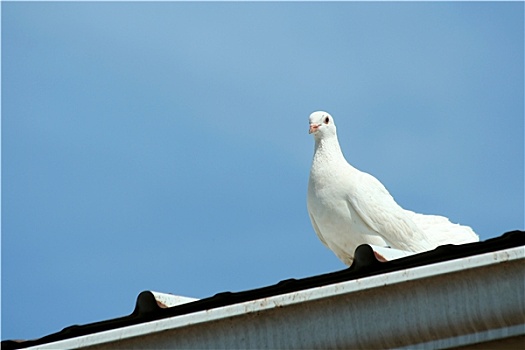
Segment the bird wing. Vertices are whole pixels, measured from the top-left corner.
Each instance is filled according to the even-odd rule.
[[[411,251],[423,251],[429,249],[427,241],[422,232],[405,212],[396,202],[380,181],[371,175],[366,173],[361,172],[355,176],[355,180],[357,185],[352,187],[352,192],[347,199],[348,202],[366,225],[372,230],[382,237],[392,248]]]
[[[471,227],[453,223],[447,218],[442,216],[421,214],[406,210],[408,214],[418,227],[425,232],[427,237],[437,246],[447,244],[464,244],[479,241],[479,236],[473,231]]]

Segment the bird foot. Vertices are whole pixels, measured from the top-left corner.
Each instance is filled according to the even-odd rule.
[[[388,260],[382,255],[374,250],[374,254],[377,260],[381,262],[387,262]]]

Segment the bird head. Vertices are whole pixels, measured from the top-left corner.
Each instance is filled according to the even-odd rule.
[[[336,134],[336,129],[335,124],[332,117],[329,113],[322,111],[317,111],[312,113],[309,117],[309,133],[314,135],[315,138],[323,138],[328,136],[332,136]]]

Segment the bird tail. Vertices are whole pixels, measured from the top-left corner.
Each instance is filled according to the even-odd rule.
[[[473,231],[471,227],[452,223],[445,217],[434,215],[426,215],[413,212],[407,211],[416,225],[424,232],[429,242],[436,246],[448,244],[464,244],[479,241],[479,236]]]

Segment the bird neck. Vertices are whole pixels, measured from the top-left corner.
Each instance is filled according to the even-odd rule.
[[[343,161],[346,162],[338,141],[337,135],[333,135],[333,136],[325,138],[315,140],[315,147],[313,163],[321,162],[323,163],[330,162],[339,162]]]

